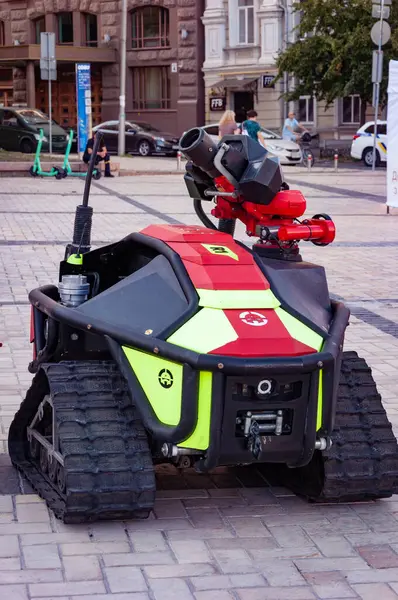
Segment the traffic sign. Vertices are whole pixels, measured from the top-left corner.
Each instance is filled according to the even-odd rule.
[[[373,0],[373,5],[379,5],[383,4],[384,6],[393,4],[392,3],[392,0]]]
[[[41,78],[43,80],[56,80],[56,69],[55,46],[55,33],[43,32],[41,35],[41,56],[40,60]]]
[[[372,83],[379,83],[382,81],[383,69],[383,51],[373,50],[372,77]]]
[[[381,46],[385,45],[389,40],[391,36],[391,30],[390,26],[387,21],[380,20],[376,22],[373,26],[371,32],[371,37],[373,42],[378,46],[381,38]]]
[[[390,9],[388,6],[384,6],[382,10],[382,6],[378,4],[374,4],[372,8],[372,17],[376,19],[388,19],[390,15]]]

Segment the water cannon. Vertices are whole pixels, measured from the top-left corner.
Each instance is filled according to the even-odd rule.
[[[202,208],[202,201],[214,201],[215,205],[211,213],[219,222],[218,229],[233,234],[236,220],[244,222],[248,236],[258,236],[256,250],[284,258],[299,259],[298,242],[304,240],[322,246],[330,244],[335,239],[335,226],[330,217],[324,214],[315,215],[312,219],[301,219],[306,211],[306,200],[299,190],[291,190],[284,181],[282,171],[278,159],[269,154],[258,142],[245,135],[235,135],[225,136],[217,143],[201,128],[194,128],[185,133],[179,142],[181,150],[188,160],[184,179],[189,193],[194,202],[196,213],[206,227],[217,228]]]

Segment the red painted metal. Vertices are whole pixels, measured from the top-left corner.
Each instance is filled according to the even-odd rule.
[[[271,309],[254,309],[250,310],[223,310],[238,336],[237,340],[213,350],[209,354],[218,354],[241,357],[295,356],[313,354],[316,350],[292,338],[275,311]]]
[[[235,242],[231,235],[201,227],[165,225],[152,225],[143,230],[143,234],[165,241],[181,258],[195,287],[199,289],[224,290],[265,290],[270,288],[269,284],[257,265],[249,251]],[[230,253],[218,252],[223,249],[227,249]]]
[[[230,266],[214,265],[208,265],[204,266],[199,264],[184,260],[184,264],[191,279],[194,285],[198,289],[223,290],[265,290],[270,288],[269,283],[256,265],[249,266],[245,265],[240,266],[236,261],[230,261],[236,263]]]

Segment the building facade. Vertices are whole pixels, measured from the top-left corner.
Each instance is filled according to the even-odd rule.
[[[52,84],[53,118],[64,127],[75,127],[76,121],[75,64],[80,63],[91,63],[93,125],[105,120],[119,118],[119,85],[120,3],[115,0],[0,0],[0,104],[7,106],[30,106],[48,112],[48,84],[40,77],[40,33],[54,31],[56,38],[57,79]],[[178,135],[191,126],[202,123],[204,118],[204,92],[202,66],[204,60],[202,15],[204,10],[204,0],[128,0],[126,99],[126,115],[128,119],[149,122],[156,127]]]
[[[294,80],[287,76],[275,83],[274,78],[277,72],[275,64],[278,53],[295,40],[295,28],[298,23],[299,13],[292,11],[293,0],[206,0],[206,8],[202,19],[205,29],[205,60],[203,68],[205,80],[205,97],[206,123],[217,122],[223,108],[229,108],[235,111],[238,122],[244,119],[247,111],[254,108],[258,112],[260,122],[264,127],[280,131],[289,109],[294,109],[300,121],[320,134],[320,138],[351,138],[353,133],[358,129],[360,121],[360,99],[357,95],[337,100],[327,111],[324,105],[311,96],[304,96],[296,103],[288,105],[281,98],[281,93],[294,87]]]

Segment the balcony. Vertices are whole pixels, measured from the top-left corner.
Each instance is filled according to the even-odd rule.
[[[115,49],[106,47],[97,47],[60,45],[56,45],[56,60],[60,62],[67,62],[112,63],[116,62],[117,58]],[[30,45],[4,46],[0,46],[0,64],[4,65],[17,66],[28,61],[40,61],[40,45],[36,44],[28,44]]]

